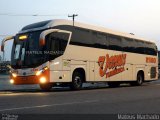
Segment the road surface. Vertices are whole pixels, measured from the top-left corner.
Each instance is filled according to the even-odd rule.
[[[0,113],[24,114],[107,114],[130,113],[132,114],[137,113],[160,113],[160,82],[158,81],[149,83],[145,83],[143,86],[137,87],[131,87],[128,85],[124,85],[118,88],[109,88],[104,85],[91,85],[91,87],[86,87],[80,91],[72,91],[67,88],[55,88],[50,92],[42,92],[38,86],[16,86],[12,87],[6,83],[5,87],[2,85],[4,79],[1,78],[0,103]],[[4,78],[6,82],[8,78]],[[3,86],[3,90],[2,87]]]

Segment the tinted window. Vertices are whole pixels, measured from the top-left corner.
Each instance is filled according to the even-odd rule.
[[[120,37],[112,35],[108,35],[107,39],[109,42],[109,49],[112,50],[116,50],[121,51],[122,49],[122,41]]]
[[[151,43],[146,43],[146,54],[153,55],[157,55],[157,48],[155,44]]]
[[[81,28],[79,28],[71,26],[63,25],[65,26],[57,26],[53,28],[65,30],[72,31],[72,35],[70,44],[85,46],[90,47],[106,49],[106,48],[109,49],[113,50],[130,52],[134,53],[143,54],[153,55],[157,55],[157,48],[155,44],[147,42],[144,42],[139,40],[135,40],[128,38],[123,38],[113,35],[109,35],[105,33],[101,33],[97,31],[89,30]],[[107,41],[104,40],[107,38]]]
[[[135,40],[135,47],[136,45],[135,50],[136,53],[145,54],[145,45],[143,41],[141,41]]]
[[[128,52],[134,52],[135,51],[135,47],[133,43],[134,43],[132,39],[126,38],[122,38],[123,51]]]
[[[20,40],[19,37],[23,35],[24,35],[24,34],[17,34],[15,37],[14,43],[12,48],[12,52],[11,61],[12,68],[18,69],[25,68],[31,68],[36,67],[40,65],[45,62],[47,61],[44,58],[43,54],[39,53],[42,51],[42,47],[39,46],[39,37],[42,31],[33,31],[35,32],[25,33],[25,34],[26,35],[28,36],[27,39],[23,40]]]
[[[43,27],[49,23],[50,22],[52,21],[50,20],[46,21],[45,21],[32,24],[28,25],[23,28],[22,29],[22,30],[26,30],[36,28]]]
[[[92,38],[94,42],[94,47],[98,48],[107,49],[109,44],[109,42],[107,40],[107,35],[106,35],[102,33],[96,32],[94,31],[92,34]]]
[[[70,43],[76,45],[81,45],[89,47],[92,47],[94,43],[93,42],[92,38],[91,37],[91,31],[83,29],[77,28],[73,29],[72,33],[73,31],[71,41]]]
[[[64,52],[67,45],[68,39],[69,39],[69,35],[68,33],[64,33],[58,32],[56,33],[52,33],[46,36],[46,43],[47,41],[46,46],[46,51],[47,49],[46,53],[50,55],[49,58],[50,56],[50,60],[52,60],[57,57],[62,55]]]

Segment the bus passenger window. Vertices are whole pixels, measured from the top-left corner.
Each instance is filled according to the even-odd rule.
[[[128,52],[134,52],[133,40],[128,38],[122,38],[123,51]]]
[[[93,32],[92,34],[92,38],[94,42],[94,47],[98,48],[107,49],[109,44],[109,42],[107,40],[107,35],[103,34],[104,33]]]
[[[109,42],[109,48],[110,50],[114,50],[121,51],[122,49],[122,41],[120,37],[112,35],[108,35],[107,39]]]

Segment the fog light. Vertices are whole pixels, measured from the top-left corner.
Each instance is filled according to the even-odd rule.
[[[45,77],[41,77],[40,79],[40,83],[44,84],[45,82],[46,84],[46,78]]]
[[[15,79],[17,76],[17,74],[16,73],[12,73],[12,75]]]
[[[10,81],[11,84],[14,84],[14,80],[12,78]]]

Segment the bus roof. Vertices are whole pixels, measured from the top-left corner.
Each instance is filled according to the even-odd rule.
[[[22,29],[19,33],[21,33],[37,30],[42,29],[51,28],[55,26],[64,25],[68,25],[72,26],[73,25],[73,21],[69,20],[59,19],[54,19],[56,20],[52,20],[44,21],[28,25],[23,28]],[[154,43],[153,41],[147,40],[143,38],[141,38],[129,33],[125,33],[116,31],[113,31],[113,30],[98,26],[91,25],[77,22],[76,23],[75,21],[74,26],[87,29],[93,30],[97,31],[111,34],[115,35],[129,38],[134,39],[145,41],[149,42]]]

